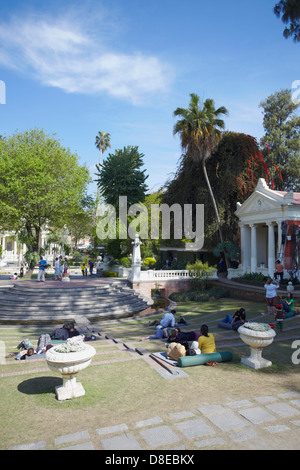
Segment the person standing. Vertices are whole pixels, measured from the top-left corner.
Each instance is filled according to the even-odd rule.
[[[278,261],[277,259],[276,264],[276,272],[274,274],[275,279],[277,280],[278,276],[279,277],[281,282],[283,281],[283,270],[284,268],[279,259]]]
[[[275,307],[276,303],[277,294],[277,290],[279,287],[279,283],[277,279],[276,281],[277,285],[274,284],[271,278],[269,278],[264,286],[266,290],[267,314],[272,314],[273,312],[273,307]]]
[[[38,278],[38,282],[43,281],[41,282],[45,282],[45,270],[47,266],[47,264],[46,259],[45,261],[41,255],[39,265]]]
[[[94,264],[91,259],[89,262],[90,275],[91,275],[92,277]]]
[[[57,282],[60,278],[60,264],[59,259],[60,258],[56,257],[54,265],[55,273],[55,279]]]

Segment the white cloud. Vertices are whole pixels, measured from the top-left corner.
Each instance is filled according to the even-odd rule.
[[[13,19],[8,23],[0,23],[0,64],[28,73],[46,85],[59,88],[67,92],[88,94],[107,93],[112,96],[137,103],[148,94],[167,91],[172,79],[171,68],[154,56],[145,55],[141,52],[130,54],[126,54],[111,50],[101,42],[101,38],[85,31],[78,21],[57,18],[49,20],[35,17],[31,18]]]

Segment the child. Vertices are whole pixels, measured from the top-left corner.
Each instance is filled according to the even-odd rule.
[[[21,349],[16,358],[18,360],[23,359],[21,358],[25,359],[24,355],[25,356],[27,355],[29,356],[35,353],[35,351],[32,343],[27,339],[24,339],[17,347],[17,349]]]
[[[275,312],[276,328],[281,331],[282,331],[284,316],[284,312],[282,307],[283,306],[279,304],[277,305],[276,306],[276,314]]]
[[[85,275],[86,270],[87,272],[87,268],[85,264],[85,262],[81,267],[83,278]]]

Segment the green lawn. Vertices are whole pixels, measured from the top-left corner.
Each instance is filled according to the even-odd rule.
[[[233,362],[221,364],[214,368],[204,366],[190,367],[184,370],[189,375],[183,379],[166,380],[138,354],[134,356],[123,347],[123,343],[146,348],[150,351],[165,351],[164,343],[159,341],[141,341],[142,337],[153,333],[154,328],[148,328],[148,321],[154,319],[155,315],[133,319],[127,319],[97,324],[103,333],[112,335],[120,340],[117,344],[107,340],[100,340],[92,343],[97,352],[90,367],[79,374],[78,380],[82,382],[86,391],[86,396],[60,403],[55,398],[54,387],[61,383],[61,379],[49,370],[45,361],[17,361],[13,358],[2,359],[0,367],[0,393],[1,449],[7,449],[19,443],[37,441],[41,439],[51,442],[51,438],[88,428],[91,435],[97,428],[124,422],[131,423],[159,415],[167,419],[169,413],[199,407],[203,403],[221,403],[225,396],[235,399],[283,393],[290,389],[299,390],[299,367],[292,364],[291,359],[293,338],[299,336],[299,316],[285,322],[283,333],[278,333],[273,344],[264,350],[263,356],[274,363],[270,368],[257,371],[244,367],[240,362],[241,357],[249,354],[249,347],[240,342],[238,333],[219,329],[216,323],[228,313],[232,313],[242,306],[247,310],[247,319],[272,323],[272,318],[260,315],[265,308],[264,304],[237,301],[232,299],[222,299],[215,302],[179,304],[176,313],[184,316],[189,324],[183,330],[199,330],[201,324],[206,323],[215,336],[218,351],[231,349],[233,356]],[[0,357],[16,351],[17,344],[27,337],[36,344],[40,333],[53,330],[44,328],[17,326],[7,328],[3,324],[0,328]]]

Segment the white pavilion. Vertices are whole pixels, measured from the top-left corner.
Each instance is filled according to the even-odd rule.
[[[270,189],[262,177],[258,182],[255,190],[243,204],[238,203],[235,215],[239,218],[240,236],[240,263],[238,269],[229,269],[228,278],[237,277],[246,273],[261,273],[274,277],[276,259],[280,260],[284,267],[284,277],[289,278],[291,274],[299,277],[299,270],[300,258],[299,254],[300,242],[300,193],[278,191]]]

